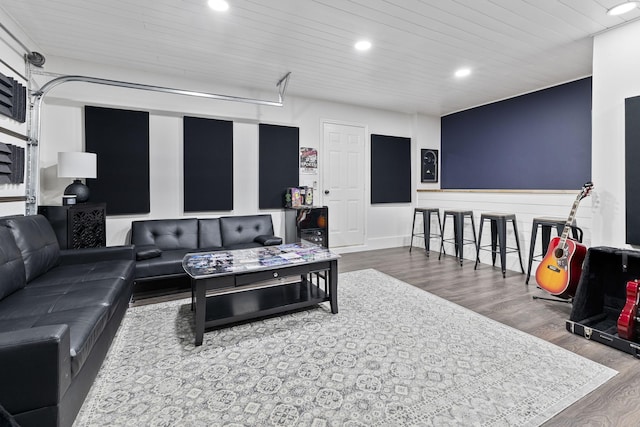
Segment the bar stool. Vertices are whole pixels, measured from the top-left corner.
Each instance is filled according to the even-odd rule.
[[[477,252],[477,242],[475,225],[473,215],[473,211],[463,210],[445,210],[442,226],[441,235],[442,236],[439,257],[439,261],[444,252],[444,242],[453,242],[455,245],[455,253],[456,257],[459,257],[461,267],[463,263],[463,245],[474,243]],[[445,228],[448,216],[453,219],[454,233],[454,238],[445,239]],[[466,218],[470,219],[473,233],[473,239],[464,239],[464,222]]]
[[[491,250],[492,254],[492,263],[495,267],[497,249],[498,245],[500,255],[501,267],[503,278],[506,278],[506,254],[510,252],[517,252],[519,257],[520,266],[523,274],[525,273],[522,260],[519,239],[515,214],[499,213],[482,213],[479,232],[475,266],[474,269],[478,267],[480,250]],[[481,244],[483,225],[486,220],[490,221],[491,229],[491,245],[480,246]],[[506,242],[507,228],[507,222],[511,221],[515,236],[516,248],[508,247]],[[490,246],[492,249],[483,249]]]
[[[551,230],[555,228],[558,236],[562,234],[566,222],[567,221],[561,218],[549,217],[538,217],[533,219],[527,274],[525,282],[528,285],[531,273],[532,263],[535,259],[537,261],[543,258],[546,254],[551,238]],[[571,224],[572,237],[579,242],[582,242],[583,236],[583,230],[576,225],[575,220],[572,226]],[[542,229],[542,252],[538,255],[534,255],[538,229],[540,226]]]
[[[414,236],[424,238],[424,243],[427,256],[429,256],[430,246],[430,238],[442,238],[441,232],[442,224],[439,209],[435,208],[415,208],[414,213],[412,227],[412,232],[410,246],[410,253],[413,246],[413,240]],[[416,233],[415,229],[416,217],[417,214],[422,214],[423,218],[423,231]],[[431,215],[433,214],[437,215],[438,225],[438,233],[430,233],[431,225]]]

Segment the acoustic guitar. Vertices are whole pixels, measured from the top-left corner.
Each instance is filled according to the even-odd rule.
[[[640,285],[640,281],[637,279],[632,281],[628,281],[626,287],[626,303],[618,318],[617,324],[618,336],[624,339],[635,341],[637,315],[640,292],[639,293]]]
[[[586,182],[574,202],[570,214],[566,222],[561,236],[555,237],[550,241],[547,252],[536,270],[536,280],[539,286],[554,296],[566,299],[573,297],[581,274],[582,266],[587,250],[586,246],[568,237],[569,232],[573,223],[578,206],[581,200],[588,196],[594,185],[590,182]]]

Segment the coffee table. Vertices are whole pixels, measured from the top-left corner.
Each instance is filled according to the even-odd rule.
[[[191,278],[192,286],[192,307],[195,313],[195,346],[201,346],[205,329],[312,306],[329,300],[332,314],[338,313],[337,294],[338,269],[337,262],[340,257],[323,247],[302,242],[298,243],[247,249],[223,251],[188,253],[183,258],[183,268]]]

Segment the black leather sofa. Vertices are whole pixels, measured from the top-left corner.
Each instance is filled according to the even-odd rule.
[[[283,239],[274,235],[273,225],[271,215],[262,213],[262,215],[234,216],[200,219],[195,218],[181,219],[142,220],[132,222],[131,243],[135,245],[136,257],[135,281],[139,282],[180,277],[185,277],[186,273],[182,267],[182,259],[187,252],[242,249],[281,244]]]
[[[43,215],[0,217],[0,403],[22,427],[71,426],[101,366],[108,349],[126,311],[130,298],[135,269],[133,246],[127,246],[72,250],[60,250],[54,231]]]

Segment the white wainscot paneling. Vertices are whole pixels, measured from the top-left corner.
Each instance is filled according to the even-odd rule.
[[[445,209],[456,209],[473,210],[477,233],[479,231],[481,214],[489,212],[511,213],[516,215],[516,221],[521,248],[522,260],[526,274],[529,255],[533,218],[538,217],[556,217],[566,220],[578,193],[577,189],[575,195],[569,192],[555,193],[533,192],[529,193],[503,192],[475,192],[451,191],[418,192],[417,207],[440,208],[441,218]],[[581,201],[576,214],[576,223],[584,232],[583,243],[590,247],[593,212],[592,199],[588,197]],[[517,253],[507,253],[506,269],[521,272]],[[486,222],[481,240],[482,246],[491,243],[490,225]],[[510,222],[507,226],[507,246],[516,248],[516,242]],[[464,258],[475,262],[476,254],[472,244],[464,247]],[[480,250],[480,263],[491,265],[491,251]],[[535,254],[542,254],[540,230],[536,239]],[[445,238],[451,238],[453,234],[453,225],[449,222],[446,227]],[[447,254],[454,254],[454,245],[447,242],[445,248]],[[473,236],[470,225],[465,225],[465,237]],[[439,243],[435,239],[430,242],[432,250],[438,251]],[[421,218],[416,218],[416,230],[422,227]],[[422,239],[414,239],[414,246],[423,245]],[[534,260],[532,267],[532,275],[534,275],[537,264]],[[500,268],[499,256],[496,261],[496,268]],[[410,234],[407,238],[407,246],[409,243]],[[432,227],[436,225],[434,220]]]

